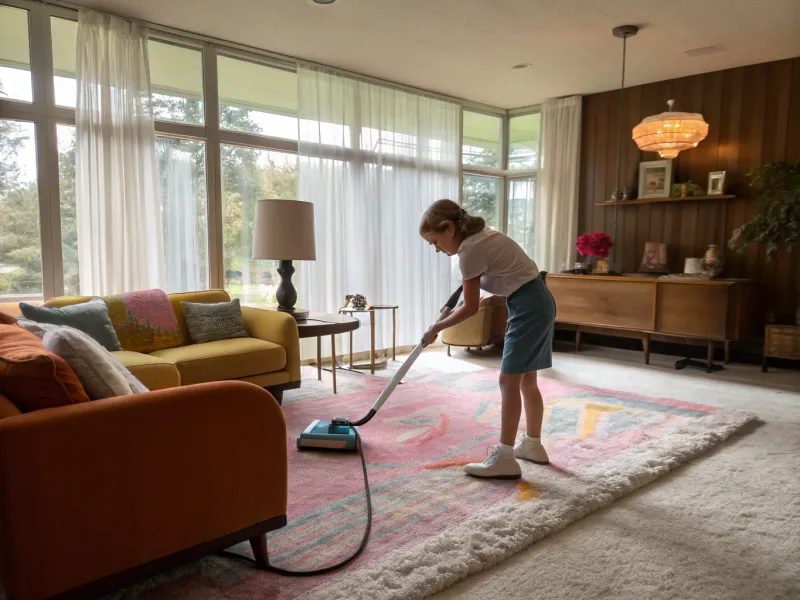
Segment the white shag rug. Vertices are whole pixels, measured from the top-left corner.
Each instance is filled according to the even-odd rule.
[[[492,567],[541,540],[639,488],[714,447],[748,423],[756,420],[752,413],[724,410],[679,424],[660,438],[627,450],[600,465],[581,470],[579,476],[566,477],[551,467],[524,465],[524,478],[535,483],[537,498],[532,502],[507,502],[419,544],[396,551],[377,562],[340,577],[301,596],[302,600],[422,600],[471,575]]]

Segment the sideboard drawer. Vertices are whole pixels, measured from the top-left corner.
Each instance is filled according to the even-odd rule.
[[[765,351],[765,355],[769,357],[793,359],[800,359],[800,328],[795,327],[770,325],[766,328]]]

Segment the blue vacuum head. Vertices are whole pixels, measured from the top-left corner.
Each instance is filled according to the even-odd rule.
[[[357,451],[357,440],[354,429],[348,425],[334,425],[330,420],[315,420],[303,431],[297,439],[297,446],[299,450],[307,449],[349,451]]]

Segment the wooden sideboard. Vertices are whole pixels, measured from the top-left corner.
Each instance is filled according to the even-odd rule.
[[[705,341],[708,347],[707,366],[712,367],[715,343],[724,343],[726,363],[729,359],[731,342],[759,336],[763,329],[763,315],[759,283],[748,280],[725,280],[663,279],[651,277],[548,274],[547,284],[556,301],[556,323],[575,329],[577,349],[579,349],[581,332],[595,332],[642,339],[645,361],[649,365],[649,343],[652,338],[685,341]]]

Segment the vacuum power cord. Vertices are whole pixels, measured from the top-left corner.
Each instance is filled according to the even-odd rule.
[[[361,462],[367,508],[367,522],[361,542],[355,552],[345,559],[333,565],[326,567],[309,571],[293,571],[271,565],[267,558],[266,570],[280,575],[298,577],[316,576],[332,572],[342,568],[347,565],[359,556],[367,546],[372,524],[372,518],[373,514],[366,462],[360,436],[357,429],[353,427],[356,438],[356,443]],[[255,560],[251,558],[228,550],[224,550],[217,554],[224,557],[248,561],[255,564]]]

